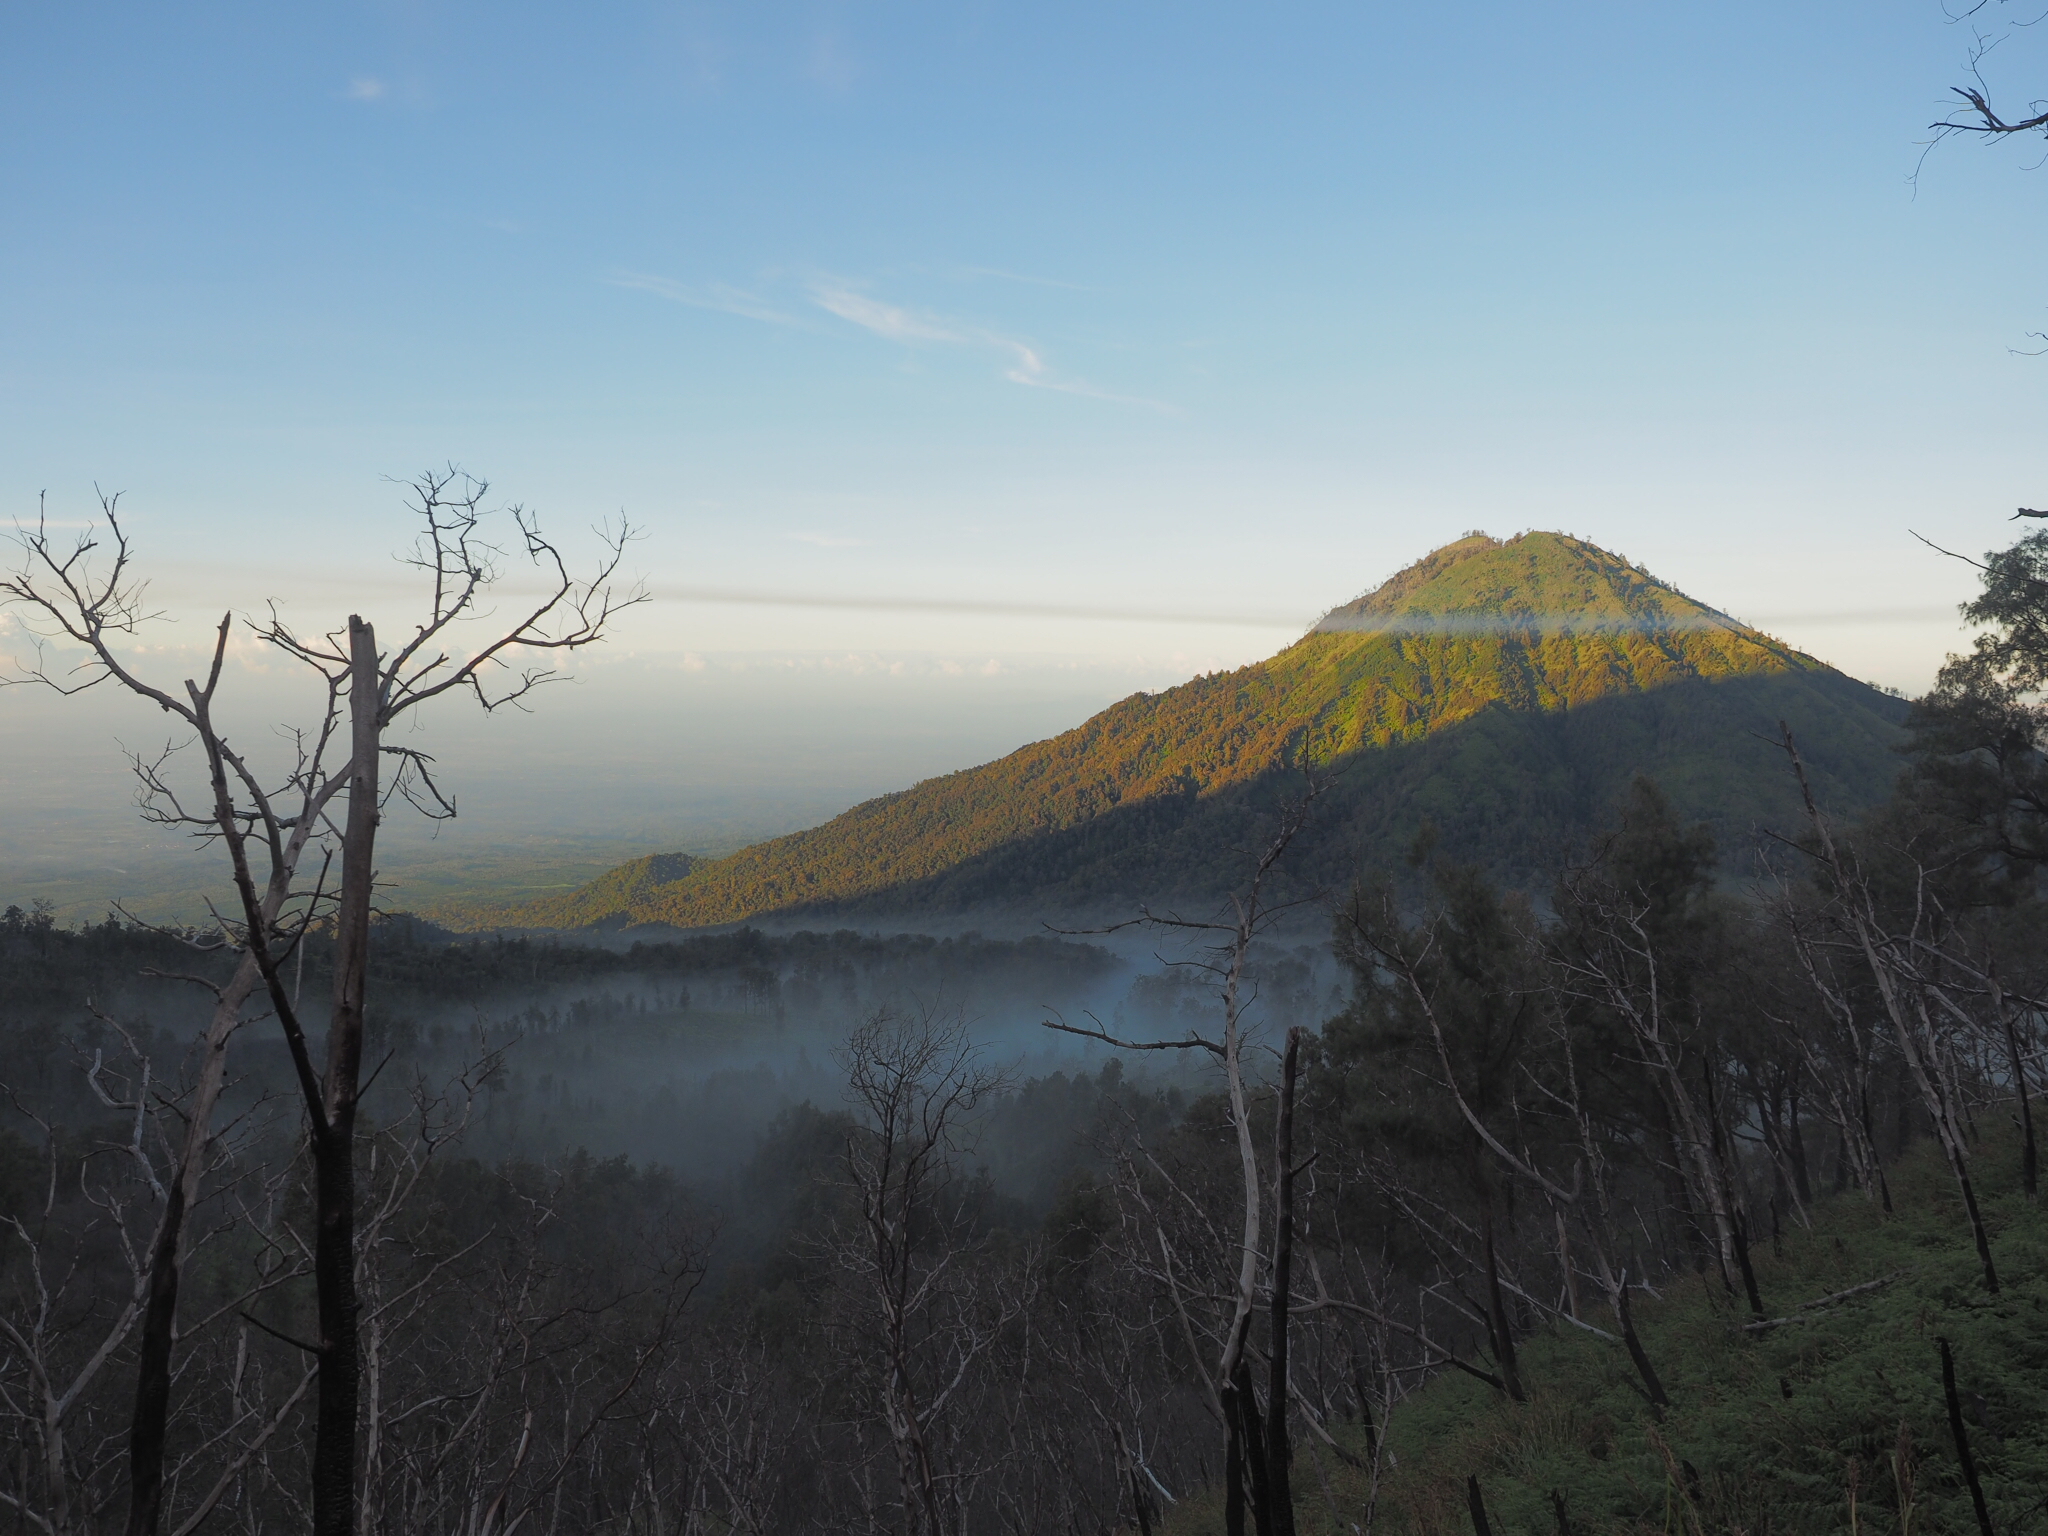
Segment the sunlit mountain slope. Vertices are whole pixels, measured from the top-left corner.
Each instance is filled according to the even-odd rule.
[[[1284,765],[1301,746],[1338,773],[1292,863],[1299,881],[1340,885],[1368,863],[1394,863],[1426,820],[1446,852],[1483,861],[1510,879],[1533,879],[1598,822],[1635,772],[1656,776],[1684,812],[1716,822],[1727,846],[1741,846],[1758,824],[1788,825],[1794,808],[1781,754],[1761,738],[1789,719],[1832,802],[1847,810],[1879,797],[1892,777],[1898,701],[1681,594],[1611,553],[1558,533],[1530,533],[1504,542],[1476,534],[1429,555],[1265,662],[1124,700],[1063,735],[858,806],[824,825],[707,862],[638,861],[572,894],[522,908],[513,920],[541,927],[660,922],[693,928],[757,917],[961,913],[984,907],[1063,918],[1126,912],[1134,903],[1209,899],[1230,888],[1273,805],[1300,782]]]

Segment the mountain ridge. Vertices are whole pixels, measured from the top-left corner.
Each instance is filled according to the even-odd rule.
[[[1727,827],[1783,807],[1750,738],[1783,714],[1800,730],[1820,781],[1839,803],[1868,803],[1889,783],[1897,701],[1690,597],[1616,555],[1564,534],[1529,532],[1504,541],[1476,533],[1431,553],[1359,598],[1330,611],[1301,639],[1264,661],[1122,700],[1061,735],[863,803],[822,825],[711,860],[625,865],[578,891],[515,908],[510,920],[531,927],[661,924],[694,928],[774,916],[956,911],[978,901],[1067,916],[1170,895],[1216,895],[1231,885],[1216,856],[1270,810],[1292,751],[1348,769],[1303,865],[1336,880],[1428,820],[1450,852],[1480,858],[1511,879],[1539,858],[1534,844],[1586,830],[1635,770],[1670,779],[1679,808]]]

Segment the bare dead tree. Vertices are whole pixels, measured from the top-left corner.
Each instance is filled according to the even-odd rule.
[[[1204,1050],[1221,1066],[1242,1181],[1242,1221],[1233,1244],[1235,1278],[1218,1356],[1209,1379],[1216,1409],[1224,1425],[1225,1520],[1228,1536],[1243,1536],[1248,1507],[1262,1536],[1293,1536],[1293,1506],[1285,1463],[1288,1394],[1269,1395],[1262,1416],[1250,1371],[1250,1335],[1264,1280],[1274,1326],[1285,1332],[1290,1315],[1288,1300],[1273,1297],[1278,1231],[1283,1225],[1291,1245],[1291,1167],[1275,1169],[1275,1202],[1286,1196],[1288,1208],[1275,1211],[1276,1245],[1265,1247],[1264,1177],[1252,1127],[1244,1059],[1247,1014],[1258,993],[1249,968],[1254,943],[1290,912],[1317,898],[1308,896],[1277,902],[1271,894],[1287,851],[1305,827],[1315,802],[1330,782],[1311,766],[1305,768],[1303,793],[1283,805],[1275,832],[1253,861],[1249,878],[1219,917],[1200,919],[1142,908],[1140,916],[1099,932],[1139,927],[1192,940],[1201,947],[1194,956],[1171,961],[1208,978],[1221,1001],[1223,1030],[1215,1041],[1196,1033],[1178,1041],[1143,1041],[1118,1038],[1103,1030],[1048,1019],[1044,1027],[1132,1050]],[[1278,1361],[1273,1381],[1285,1380],[1286,1345],[1278,1336],[1268,1343]],[[1291,1100],[1285,1117],[1291,1136]],[[1274,1466],[1274,1451],[1282,1453],[1282,1465]]]
[[[264,981],[254,951],[245,947],[233,974],[224,984],[200,973],[178,977],[209,991],[214,1004],[201,1044],[198,1077],[185,1118],[184,1135],[168,1177],[164,1209],[151,1243],[147,1297],[141,1323],[135,1406],[130,1429],[130,1500],[126,1528],[129,1536],[148,1536],[159,1528],[164,1490],[165,1435],[171,1414],[172,1346],[176,1333],[187,1215],[199,1198],[200,1185],[215,1139],[214,1116],[226,1079],[229,1044]],[[293,895],[290,881],[273,865],[258,906],[264,922],[277,925]],[[194,949],[219,949],[233,942],[230,934],[191,938]],[[287,853],[286,864],[295,868],[310,829],[294,833],[297,849]],[[317,891],[299,916],[301,927],[319,904]]]
[[[1679,1168],[1693,1199],[1708,1212],[1719,1271],[1730,1292],[1740,1280],[1754,1315],[1765,1314],[1749,1253],[1733,1168],[1714,1095],[1711,1063],[1702,1064],[1706,1102],[1695,1100],[1688,1078],[1682,1019],[1662,981],[1662,957],[1648,927],[1648,900],[1626,892],[1605,892],[1586,882],[1575,893],[1588,920],[1581,941],[1558,953],[1562,991],[1609,1012],[1625,1026],[1638,1051],[1638,1058],[1668,1117]]]
[[[1614,1250],[1612,1201],[1605,1149],[1580,1087],[1570,1028],[1560,1008],[1552,1009],[1556,1053],[1550,1075],[1521,1070],[1521,1085],[1508,1089],[1506,1124],[1496,1127],[1478,1110],[1459,1078],[1438,1003],[1438,987],[1431,965],[1441,914],[1411,932],[1400,921],[1390,892],[1382,892],[1379,912],[1369,915],[1356,905],[1348,912],[1347,932],[1402,986],[1425,1024],[1442,1086],[1477,1143],[1514,1180],[1523,1184],[1550,1207],[1558,1233],[1558,1260],[1565,1291],[1565,1305],[1536,1301],[1543,1311],[1625,1348],[1654,1410],[1669,1406],[1669,1397],[1635,1330],[1629,1304],[1629,1269]],[[1510,1345],[1501,1266],[1488,1205],[1477,1243],[1487,1284],[1484,1318],[1500,1368],[1498,1388],[1518,1401],[1525,1397]],[[1570,1168],[1545,1167],[1543,1154],[1517,1133],[1523,1118],[1516,1095],[1525,1087],[1544,1109],[1567,1120],[1572,1133],[1564,1145]],[[1615,1318],[1619,1336],[1592,1326],[1571,1302],[1575,1273],[1573,1230]],[[1445,1211],[1415,1222],[1417,1230],[1446,1238],[1462,1224]]]
[[[2008,120],[1990,102],[1991,89],[1983,73],[1984,62],[2005,39],[1981,30],[1974,32],[1965,65],[1973,84],[1951,87],[1951,93],[1963,103],[1942,119],[1927,126],[1935,144],[1954,135],[1972,136],[1984,141],[2048,131],[2048,104],[2037,99],[2029,103],[2023,116]],[[1990,0],[1975,0],[1950,17],[1953,21],[1976,16],[1985,10]],[[2043,513],[2021,507],[2016,517],[2039,517]]]
[[[856,1028],[840,1054],[857,1123],[845,1142],[845,1165],[857,1209],[857,1222],[832,1243],[836,1265],[855,1279],[858,1296],[855,1336],[872,1361],[881,1417],[893,1451],[905,1520],[918,1536],[943,1536],[963,1523],[947,1514],[965,1507],[961,1466],[942,1467],[934,1449],[937,1430],[980,1360],[1015,1313],[1003,1298],[990,1308],[971,1282],[973,1232],[957,1163],[974,1109],[1003,1085],[1001,1075],[981,1065],[961,1022],[883,1011]]]
[[[162,760],[138,765],[151,815],[221,847],[228,857],[240,911],[218,923],[223,937],[252,960],[286,1040],[304,1103],[316,1186],[315,1268],[320,1308],[316,1444],[311,1478],[316,1536],[353,1536],[360,1364],[354,1286],[355,1128],[361,1084],[365,978],[375,871],[375,837],[385,800],[394,793],[431,817],[452,817],[456,806],[436,782],[426,753],[385,743],[386,731],[405,713],[447,693],[465,692],[486,711],[515,706],[560,674],[547,658],[599,642],[616,612],[644,599],[642,588],[617,584],[630,529],[623,522],[599,532],[604,549],[588,579],[572,577],[562,554],[523,507],[506,508],[519,553],[542,578],[539,594],[508,623],[471,642],[471,625],[491,618],[482,606],[500,582],[504,552],[488,539],[487,484],[452,469],[422,475],[411,488],[422,531],[408,559],[430,584],[425,619],[393,650],[380,653],[372,626],[356,614],[327,636],[306,637],[281,620],[275,607],[246,626],[260,642],[311,669],[325,696],[315,722],[292,733],[296,760],[272,776],[230,741],[215,712],[235,616],[219,622],[204,683],[188,678],[176,692],[143,679],[119,644],[154,619],[115,497],[102,497],[102,522],[64,545],[44,517],[16,534],[25,559],[0,594],[23,610],[41,638],[82,649],[83,660],[61,672],[39,655],[21,678],[69,694],[112,681],[181,721],[201,747],[208,781],[206,799],[187,807]],[[162,1257],[151,1278],[149,1375],[138,1388],[129,1536],[154,1531],[161,1484],[162,1409],[169,1391],[167,1338],[176,1312],[178,1229],[169,1229],[152,1246]],[[330,925],[336,945],[325,1070],[318,1070],[281,966],[316,919]],[[318,835],[340,852],[339,890],[303,892],[298,875],[309,842]],[[387,755],[396,765],[387,786],[381,768]]]
[[[1292,1454],[1287,1425],[1293,1380],[1290,1370],[1290,1330],[1296,1218],[1295,1185],[1296,1176],[1294,1124],[1301,1049],[1306,1033],[1298,1026],[1287,1031],[1276,1104],[1274,1161],[1275,1217],[1269,1288],[1268,1378],[1265,1459],[1268,1496],[1268,1536],[1294,1536],[1294,1505],[1290,1477]]]
[[[1789,728],[1781,724],[1781,742],[1798,782],[1821,861],[1846,926],[1865,961],[1887,1017],[1892,1024],[1899,1053],[1908,1068],[1961,1194],[1977,1249],[1986,1290],[1995,1294],[2000,1288],[1986,1227],[1969,1170],[1969,1150],[1960,1120],[1957,1087],[1913,960],[1913,942],[1918,933],[1895,934],[1883,923],[1868,884],[1844,857],[1815,801],[1805,767]]]
[[[1017,1512],[1007,1528],[1027,1530],[1114,1527],[1121,1509],[1141,1532],[1154,1530],[1191,1471],[1191,1458],[1182,1453],[1211,1403],[1205,1372],[1200,1386],[1187,1380],[1182,1313],[1160,1275],[1155,1231],[1131,1163],[1142,1154],[1143,1135],[1126,1114],[1114,1128],[1106,1127],[1098,1150],[1118,1171],[1109,1184],[1096,1187],[1098,1226],[1084,1226],[1050,1240],[1050,1273],[1029,1319],[1031,1355],[1045,1366],[1027,1377],[1018,1433],[1025,1441],[1025,1465],[1054,1472],[1031,1479],[1035,1503]]]
[[[793,1384],[760,1341],[723,1327],[708,1330],[694,1342],[695,1370],[669,1410],[700,1469],[698,1489],[689,1508],[700,1513],[714,1508],[732,1532],[749,1536],[774,1536],[778,1509],[785,1503],[785,1490],[803,1483],[799,1473],[807,1416]]]
[[[138,1063],[133,1100],[113,1100],[98,1080],[102,1063],[96,1052],[92,1065],[93,1087],[108,1106],[124,1113],[130,1134],[127,1146],[96,1149],[116,1154],[106,1177],[93,1175],[94,1155],[74,1153],[80,1210],[68,1223],[59,1214],[60,1138],[56,1127],[16,1099],[15,1107],[42,1130],[49,1163],[41,1220],[9,1219],[25,1272],[25,1305],[0,1312],[0,1337],[5,1339],[12,1369],[0,1376],[0,1412],[15,1420],[35,1450],[43,1496],[38,1500],[25,1477],[13,1492],[0,1491],[0,1500],[48,1536],[71,1536],[91,1528],[90,1473],[79,1470],[75,1421],[134,1328],[148,1295],[147,1233],[165,1193],[154,1163],[146,1058]],[[96,1239],[119,1255],[118,1280],[101,1306],[81,1305],[68,1293],[81,1276],[85,1246]]]
[[[1777,900],[1777,923],[1788,940],[1814,997],[1819,1000],[1828,1029],[1822,1030],[1809,1021],[1775,1020],[1799,1053],[1806,1077],[1818,1089],[1820,1115],[1837,1129],[1838,1178],[1851,1178],[1868,1199],[1879,1199],[1890,1210],[1890,1193],[1873,1134],[1871,1103],[1872,1075],[1878,1052],[1871,1025],[1838,971],[1840,959],[1813,917],[1782,891]]]
[[[26,1479],[0,1500],[37,1529],[77,1534],[99,1528],[99,1513],[109,1496],[107,1474],[133,1416],[115,1412],[119,1378],[138,1353],[130,1345],[149,1306],[155,1268],[151,1234],[161,1234],[164,1209],[178,1194],[180,1124],[206,1087],[184,1088],[156,1077],[151,1057],[121,1023],[95,1010],[102,1035],[118,1040],[118,1047],[95,1046],[79,1068],[94,1100],[116,1118],[105,1129],[66,1134],[7,1089],[15,1108],[43,1131],[50,1161],[48,1189],[40,1219],[18,1214],[6,1223],[21,1253],[16,1282],[0,1309],[0,1332],[9,1356],[0,1369],[0,1418],[11,1419],[38,1448],[40,1496]],[[209,1169],[233,1159],[246,1119],[206,1148]],[[281,1273],[259,1277],[233,1298],[242,1303],[287,1278]],[[203,1334],[229,1310],[186,1322],[187,1339]],[[217,1455],[238,1425],[203,1448],[198,1461]],[[232,1216],[215,1220],[211,1236],[231,1225]]]

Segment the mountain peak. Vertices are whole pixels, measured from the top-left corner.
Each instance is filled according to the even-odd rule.
[[[1295,782],[1288,767],[1304,745],[1339,774],[1296,858],[1296,877],[1339,890],[1364,866],[1397,857],[1424,824],[1437,828],[1444,853],[1525,880],[1591,831],[1638,772],[1658,778],[1680,810],[1745,839],[1756,825],[1797,820],[1800,803],[1770,739],[1781,719],[1797,728],[1828,799],[1849,807],[1877,799],[1890,777],[1896,706],[1872,690],[1692,599],[1617,555],[1559,532],[1527,532],[1506,540],[1475,532],[1424,557],[1268,660],[1121,701],[1059,736],[857,806],[828,823],[710,861],[631,864],[571,895],[526,907],[520,921],[544,926],[658,922],[691,928],[800,913],[1000,911],[1071,916],[1081,925],[1155,901],[1218,901],[1243,874],[1236,850],[1259,842],[1262,819]]]
[[[1735,621],[1679,592],[1623,558],[1585,540],[1557,532],[1530,531],[1502,540],[1477,531],[1430,553],[1358,599],[1330,611],[1314,626],[1317,633],[1368,632],[1414,633],[1525,632],[1537,634],[1681,630],[1712,628],[1743,629]]]

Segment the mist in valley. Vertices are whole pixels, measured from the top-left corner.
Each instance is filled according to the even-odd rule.
[[[1196,953],[1123,933],[1010,939],[961,934],[742,931],[650,941],[613,936],[464,938],[402,915],[377,926],[375,1001],[366,1018],[366,1113],[377,1123],[402,1126],[429,1100],[459,1129],[445,1151],[487,1165],[621,1160],[670,1174],[723,1232],[721,1261],[783,1236],[760,1218],[764,1188],[749,1172],[795,1119],[849,1113],[844,1053],[850,1032],[880,1017],[962,1033],[976,1060],[1000,1084],[959,1127],[958,1155],[1005,1201],[1006,1220],[1022,1229],[1041,1219],[1076,1175],[1099,1173],[1104,1150],[1143,1105],[1165,1124],[1221,1082],[1203,1050],[1131,1050],[1048,1027],[1048,1020],[1137,1042],[1179,1042],[1216,1033],[1220,1007],[1213,979],[1189,963]],[[0,989],[0,1026],[13,1042],[11,1088],[36,1095],[37,1114],[79,1133],[105,1118],[80,1065],[135,1041],[161,1081],[177,1081],[205,1024],[204,991],[165,974],[194,965],[174,938],[112,921],[65,931],[13,908],[16,937]],[[1246,1026],[1255,1076],[1268,1078],[1278,1061],[1273,1042],[1342,1010],[1347,991],[1328,948],[1299,936],[1253,949]],[[237,1113],[286,1128],[294,1115],[288,1054],[274,1024],[258,1018],[242,1027],[228,1100]],[[314,942],[292,977],[302,998],[323,997],[331,984],[325,947]]]

